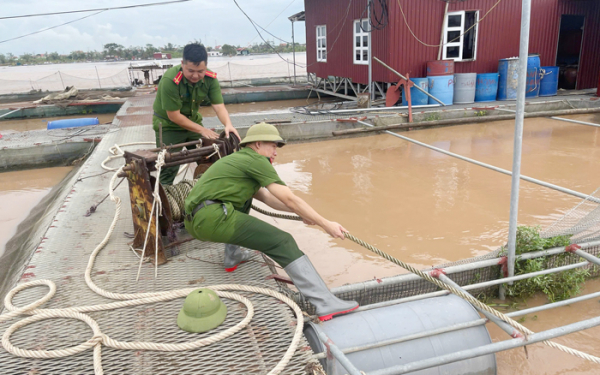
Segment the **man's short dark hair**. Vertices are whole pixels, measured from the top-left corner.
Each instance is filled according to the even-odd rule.
[[[195,66],[203,62],[207,63],[208,55],[205,46],[199,43],[190,43],[184,47],[183,52],[183,63],[192,62]]]

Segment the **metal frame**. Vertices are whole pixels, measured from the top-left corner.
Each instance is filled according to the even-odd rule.
[[[356,100],[360,93],[372,92],[374,99],[371,100],[385,99],[385,92],[386,82],[379,82],[373,81],[372,84],[375,90],[369,90],[369,85],[362,85],[358,83],[353,83],[351,78],[335,76],[330,76],[326,78],[317,77],[316,73],[308,73],[308,83],[312,85],[312,90],[349,100]],[[341,90],[344,94],[340,93]]]
[[[320,359],[332,356],[342,364],[349,374],[382,375],[403,374],[490,354],[531,344],[551,339],[590,328],[600,326],[600,317],[594,318],[532,334],[526,337],[503,321],[487,313],[481,311],[487,318],[456,324],[403,337],[364,345],[341,349],[324,333],[320,327],[314,326],[319,338],[325,345],[328,351],[316,354],[313,358]],[[351,353],[399,343],[477,326],[487,323],[489,321],[495,323],[509,334],[513,339],[490,344],[475,348],[447,354],[398,366],[394,366],[366,373],[362,372],[353,365],[346,355]],[[461,290],[475,289],[495,284],[518,280],[543,274],[560,272],[569,269],[586,266],[592,263],[600,266],[600,259],[582,250],[568,250],[561,248],[556,248],[522,255],[518,259],[528,259],[565,252],[570,252],[584,259],[584,262],[528,274],[522,275],[461,287],[442,273],[437,273],[440,280]],[[510,317],[520,316],[598,297],[600,292],[590,294],[507,314]],[[448,290],[371,305],[365,307],[375,308],[419,299],[448,294]],[[472,267],[473,263],[465,266],[452,267],[456,271]],[[600,241],[581,244],[585,247],[597,246]],[[497,259],[476,263],[479,264],[493,265],[493,261],[497,263]],[[367,310],[362,307],[356,311]],[[405,275],[417,277],[416,275]]]

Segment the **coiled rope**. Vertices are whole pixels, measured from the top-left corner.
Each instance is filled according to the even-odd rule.
[[[102,332],[97,322],[83,312],[112,310],[123,307],[166,301],[184,297],[196,288],[187,288],[161,292],[139,293],[115,293],[104,290],[97,286],[91,278],[91,274],[96,257],[109,240],[120,217],[121,205],[121,198],[114,195],[114,187],[118,174],[122,172],[122,166],[113,176],[109,185],[109,197],[115,204],[115,213],[110,227],[101,243],[96,246],[89,258],[84,277],[89,288],[101,296],[122,301],[106,304],[74,307],[61,309],[37,309],[51,299],[57,290],[53,281],[44,279],[24,283],[9,291],[4,301],[8,313],[0,315],[0,323],[21,315],[32,315],[13,324],[2,335],[2,346],[9,352],[20,357],[37,358],[57,358],[70,356],[92,348],[95,375],[103,375],[101,351],[102,344],[116,349],[133,350],[176,351],[196,349],[222,340],[240,331],[249,324],[254,314],[252,303],[246,298],[238,294],[227,292],[227,290],[245,291],[275,297],[292,308],[296,316],[297,322],[293,338],[283,357],[268,374],[273,375],[279,374],[288,364],[295,352],[301,339],[304,321],[301,310],[295,302],[286,296],[273,290],[245,285],[231,284],[208,286],[220,296],[242,302],[248,309],[247,315],[239,323],[221,332],[202,339],[180,344],[170,344],[151,342],[126,342],[115,340]],[[34,322],[52,318],[69,318],[84,321],[92,328],[93,336],[82,344],[62,350],[27,350],[16,347],[10,341],[11,335],[19,329]],[[27,288],[46,284],[50,291],[40,299],[20,308],[13,305],[12,300],[17,293]],[[110,157],[101,164],[106,170],[105,162],[116,157]]]

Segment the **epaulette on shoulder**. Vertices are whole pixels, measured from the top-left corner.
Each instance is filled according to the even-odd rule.
[[[179,85],[183,77],[183,75],[182,71],[178,71],[180,72],[177,74],[173,80],[173,82],[177,85]]]
[[[217,73],[212,71],[208,71],[208,69],[205,74],[207,76],[211,78],[216,79],[217,77]]]

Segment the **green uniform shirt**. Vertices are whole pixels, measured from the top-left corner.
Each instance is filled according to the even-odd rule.
[[[244,205],[261,187],[265,187],[272,183],[285,184],[279,177],[276,171],[267,158],[259,154],[249,147],[245,147],[240,150],[219,160],[210,167],[202,176],[191,191],[185,201],[185,211],[190,214],[196,206],[206,200],[218,200],[225,203],[231,203],[236,210],[240,210]]]
[[[153,106],[153,110],[155,114],[153,117],[153,129],[158,132],[158,122],[162,122],[163,130],[174,129],[181,130],[181,127],[168,119],[167,111],[174,111],[178,110],[192,121],[198,124],[202,124],[202,117],[198,110],[201,103],[206,100],[212,104],[220,104],[224,103],[218,79],[207,76],[195,84],[190,83],[182,74],[179,80],[175,79],[182,70],[180,64],[167,70],[164,74],[158,85],[156,97]]]

